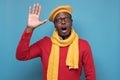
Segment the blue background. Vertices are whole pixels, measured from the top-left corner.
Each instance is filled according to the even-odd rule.
[[[93,55],[95,63],[96,70],[97,80],[120,80],[120,59],[119,61],[120,53],[120,4],[120,0],[68,0],[18,0],[0,0],[0,80],[42,80],[41,65],[40,59],[38,58],[26,61],[20,61],[16,60],[15,54],[17,45],[20,39],[21,35],[25,28],[27,24],[28,7],[34,4],[34,3],[38,3],[42,5],[42,10],[40,20],[42,20],[48,18],[49,14],[56,6],[70,4],[73,8],[73,26],[80,37],[87,40],[90,44],[93,52]],[[31,43],[31,44],[42,38],[46,35],[50,37],[54,28],[52,23],[48,21],[47,23],[43,25],[36,29],[35,30],[32,36]],[[84,80],[84,75],[83,73],[81,79]]]

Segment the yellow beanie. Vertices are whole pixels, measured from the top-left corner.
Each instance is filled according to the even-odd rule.
[[[66,12],[70,14],[72,14],[72,7],[68,5],[64,5],[66,6],[59,6],[52,11],[49,17],[49,20],[52,22],[54,22],[54,20],[57,14],[61,12]]]

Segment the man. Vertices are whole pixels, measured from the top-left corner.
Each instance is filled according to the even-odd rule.
[[[96,80],[96,76],[95,72],[94,63],[91,50],[89,45],[88,42],[82,39],[78,38],[78,36],[77,34],[72,27],[72,10],[71,6],[66,5],[64,6],[60,6],[54,9],[51,13],[49,17],[49,20],[54,23],[55,29],[51,38],[47,37],[47,36],[40,40],[30,46],[29,47],[30,39],[31,37],[34,30],[34,29],[43,24],[46,23],[47,20],[39,21],[41,9],[41,5],[40,7],[39,4],[35,4],[34,6],[29,8],[28,23],[26,28],[22,36],[17,48],[16,53],[16,58],[19,60],[28,60],[33,58],[40,57],[42,62],[43,75],[43,79],[46,80],[80,80],[81,70],[82,72],[82,65],[84,68],[86,80]]]

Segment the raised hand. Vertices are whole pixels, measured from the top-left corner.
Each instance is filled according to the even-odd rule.
[[[35,4],[31,7],[29,7],[28,21],[27,28],[28,33],[29,32],[36,28],[37,27],[43,24],[47,21],[46,19],[42,21],[39,20],[40,18],[41,6],[39,4]]]

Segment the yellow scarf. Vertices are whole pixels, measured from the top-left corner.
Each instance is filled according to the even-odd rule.
[[[47,80],[58,80],[58,75],[59,61],[59,49],[60,47],[64,47],[69,45],[69,46],[66,62],[66,66],[68,66],[70,70],[71,69],[77,69],[78,67],[79,56],[78,43],[78,36],[75,32],[74,29],[72,29],[71,34],[69,38],[64,40],[60,40],[60,36],[59,38],[58,33],[56,30],[53,32],[53,36],[51,37],[52,43],[52,48],[49,58],[48,68],[47,73]]]

